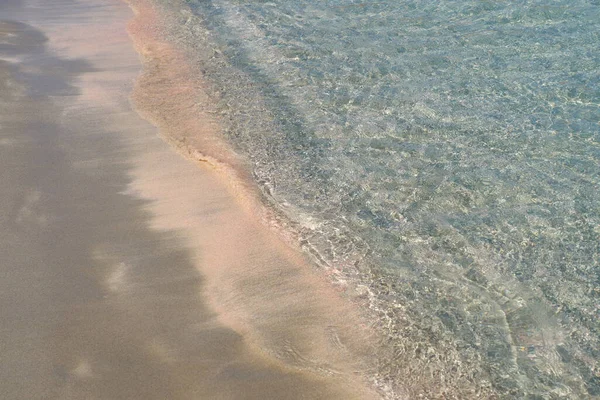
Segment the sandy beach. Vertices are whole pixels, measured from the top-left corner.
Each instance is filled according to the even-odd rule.
[[[130,99],[142,68],[141,52],[147,68],[158,65],[152,56],[161,53],[176,58],[176,50],[151,35],[153,10],[136,1],[137,20],[128,4],[118,0],[13,0],[0,2],[0,285],[0,399],[363,399],[379,397],[368,384],[370,343],[376,342],[353,304],[301,255],[261,223],[254,200],[242,196],[215,163],[191,159],[163,139],[174,125],[197,146],[213,146],[224,155],[217,161],[243,168],[243,163],[212,135],[218,131],[218,121],[207,119],[183,100],[201,96],[201,88],[187,86],[181,69],[169,75],[169,64],[138,81],[134,104]],[[136,103],[145,120],[133,107]]]

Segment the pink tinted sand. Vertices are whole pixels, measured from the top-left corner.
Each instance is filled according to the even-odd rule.
[[[244,334],[257,349],[291,366],[359,382],[368,371],[362,360],[372,349],[371,343],[375,340],[352,303],[341,297],[339,292],[305,260],[302,254],[281,240],[278,235],[263,225],[262,217],[265,213],[248,181],[247,166],[219,138],[219,126],[201,82],[187,65],[185,55],[165,38],[161,17],[148,1],[130,0],[136,16],[128,27],[138,52],[144,57],[144,72],[137,82],[134,98],[137,107],[143,115],[157,125],[162,135],[184,155],[198,165],[186,175],[173,166],[148,175],[148,171],[156,170],[156,154],[145,155],[136,162],[145,176],[169,176],[171,179],[144,179],[140,176],[135,178],[133,188],[149,200],[171,197],[173,201],[153,201],[151,207],[157,229],[186,229],[190,247],[197,251],[198,267],[209,283],[205,294],[208,301],[218,311],[221,321]]]

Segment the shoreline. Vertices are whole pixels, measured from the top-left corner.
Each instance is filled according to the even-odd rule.
[[[268,207],[250,172],[250,166],[226,142],[219,132],[220,127],[216,109],[211,108],[211,102],[215,100],[207,93],[203,83],[197,76],[192,79],[195,70],[189,67],[186,54],[168,39],[166,23],[163,19],[168,17],[156,10],[156,5],[147,0],[123,0],[134,10],[135,18],[128,23],[128,32],[145,67],[136,82],[131,98],[138,113],[158,128],[161,137],[180,154],[202,168],[207,168],[218,175],[220,182],[228,188],[238,206],[248,215],[252,225],[267,236],[270,245],[290,263],[289,267],[305,271],[300,272],[308,280],[303,282],[311,292],[316,287],[328,299],[322,303],[328,307],[343,309],[349,323],[346,327],[347,341],[356,334],[356,339],[366,335],[372,338],[377,335],[371,328],[363,309],[358,303],[364,295],[347,286],[336,287],[340,282],[314,269],[298,245],[295,238],[275,221],[281,219],[273,215],[278,211]],[[363,354],[356,360],[375,362],[371,357],[373,348],[378,346],[380,339],[365,341],[360,340],[342,345],[337,332],[333,340],[335,345],[347,346]],[[211,306],[219,311],[220,316],[226,320],[227,324],[245,330],[238,322],[253,320],[252,312],[243,317],[227,318],[229,313],[219,300],[209,299]],[[270,353],[277,358],[288,358],[281,351],[270,349]],[[257,343],[269,349],[269,344],[256,337]],[[374,385],[378,390],[389,394],[390,390],[378,385]],[[270,275],[273,271],[272,267],[262,271]],[[253,337],[252,326],[245,333]],[[362,378],[373,378],[367,372]],[[333,316],[327,309],[320,311]],[[284,291],[296,291],[292,287]],[[282,281],[284,287],[290,284]]]
[[[26,7],[28,0],[4,4],[7,18],[25,25],[7,25],[8,37],[17,37],[16,58],[0,47],[9,83],[5,101],[13,105],[0,119],[9,128],[0,142],[5,161],[3,183],[8,189],[5,220],[0,220],[0,230],[6,244],[7,269],[3,302],[20,311],[2,308],[0,318],[10,328],[0,336],[2,346],[11,349],[0,375],[10,385],[5,390],[14,397],[108,398],[238,398],[240,392],[251,398],[379,398],[368,381],[373,368],[367,361],[377,341],[352,301],[344,297],[294,249],[264,226],[252,193],[245,176],[226,182],[219,169],[231,164],[244,173],[244,163],[211,134],[215,122],[197,121],[197,88],[182,81],[186,71],[166,68],[149,80],[134,50],[124,27],[132,18],[124,2],[109,0],[95,0],[93,5],[76,0],[63,0],[50,6]],[[135,102],[147,119],[196,134],[185,139],[221,157],[192,154],[195,164],[181,157],[181,143],[164,143],[154,128],[133,110],[129,99],[134,78],[137,83]],[[170,50],[138,38],[137,49],[148,61],[149,52]],[[167,96],[174,103],[153,103],[152,96]],[[161,108],[167,117],[162,123],[151,114]],[[31,355],[41,360],[38,364],[24,363]],[[27,327],[14,321],[28,320]]]
[[[214,104],[219,101],[218,95],[203,78],[204,72],[190,65],[198,64],[197,54],[184,43],[175,43],[180,34],[179,26],[197,18],[181,2],[167,7],[152,0],[122,0],[130,6],[136,16],[128,25],[128,31],[144,65],[144,70],[136,82],[132,98],[135,107],[142,116],[158,127],[161,137],[180,154],[198,165],[215,171],[234,196],[237,204],[249,214],[262,229],[266,229],[279,249],[312,274],[326,287],[325,291],[336,291],[344,304],[352,309],[349,313],[372,339],[368,341],[368,348],[359,359],[366,363],[369,373],[360,374],[382,398],[398,398],[404,391],[399,382],[384,372],[395,367],[388,365],[391,350],[386,343],[390,338],[385,331],[390,322],[380,300],[375,297],[370,286],[354,267],[340,267],[332,264],[322,257],[318,250],[300,237],[301,225],[283,209],[269,190],[265,193],[251,172],[251,165],[230,146],[222,133],[219,117],[224,116]],[[175,88],[165,88],[165,82],[176,82]],[[355,265],[357,260],[347,259],[342,264]],[[181,15],[173,13],[178,6],[184,7]],[[225,314],[217,301],[211,304]],[[215,50],[215,57],[223,56]]]

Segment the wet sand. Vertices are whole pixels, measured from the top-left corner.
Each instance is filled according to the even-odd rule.
[[[142,66],[125,29],[134,13],[119,0],[12,0],[0,2],[0,277],[0,399],[361,399],[378,397],[367,385],[369,366],[365,361],[374,339],[351,304],[296,252],[263,226],[231,184],[209,164],[187,160],[158,136],[157,129],[139,116],[128,100]],[[191,138],[207,127],[189,126]],[[138,36],[137,50],[145,48]]]

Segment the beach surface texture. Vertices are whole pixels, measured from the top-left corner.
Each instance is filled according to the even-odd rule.
[[[374,367],[369,360],[377,340],[357,306],[361,296],[346,294],[265,222],[270,220],[246,174],[245,162],[218,139],[219,121],[211,116],[201,81],[188,79],[184,55],[162,38],[162,23],[151,3],[135,0],[128,3],[116,0],[3,0],[0,4],[0,288],[0,399],[365,399],[381,397],[370,380]]]
[[[600,0],[515,1],[361,0],[0,0],[0,399],[600,399]]]

